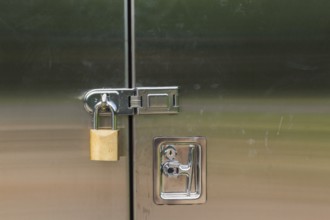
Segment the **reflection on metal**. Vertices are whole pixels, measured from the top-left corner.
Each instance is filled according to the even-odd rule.
[[[138,87],[134,89],[120,88],[115,89],[111,88],[107,89],[94,89],[87,92],[84,97],[85,108],[87,112],[92,113],[94,109],[96,104],[100,102],[100,98],[102,94],[106,94],[108,100],[111,100],[117,107],[116,114],[119,115],[149,114],[175,114],[179,112],[178,99],[178,89],[177,85],[172,87]]]
[[[107,95],[107,99],[110,100],[116,104],[117,108],[116,114],[121,115],[130,115],[134,114],[134,109],[130,108],[129,104],[130,96],[134,96],[135,92],[134,89],[114,89],[108,88],[106,89],[94,89],[87,92],[84,97],[84,106],[87,112],[91,113],[92,114],[96,104],[100,102],[101,98],[101,95],[105,94]]]
[[[198,204],[206,202],[206,141],[205,137],[156,137],[154,140],[154,200],[156,204]]]
[[[108,109],[111,113],[112,126],[112,130],[116,130],[117,126],[116,114],[117,108],[116,104],[111,101],[107,99],[107,95],[106,94],[102,94],[101,97],[101,101],[96,104],[94,108],[93,115],[93,129],[98,129],[99,125],[98,126],[99,118],[99,114],[101,110],[106,111],[108,111]]]

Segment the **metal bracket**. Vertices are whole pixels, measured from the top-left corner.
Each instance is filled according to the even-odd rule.
[[[116,104],[117,108],[116,114],[119,115],[151,114],[176,114],[179,112],[178,99],[178,88],[176,85],[171,87],[137,87],[132,89],[122,88],[112,88],[94,89],[87,92],[84,97],[84,106],[87,112],[92,113],[95,105],[101,101],[101,96],[106,93],[108,100],[110,100]]]

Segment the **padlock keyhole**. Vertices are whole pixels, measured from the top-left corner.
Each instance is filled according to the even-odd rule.
[[[177,153],[175,147],[173,145],[170,145],[166,146],[166,147],[163,153],[166,157],[167,159],[172,160],[175,158]]]

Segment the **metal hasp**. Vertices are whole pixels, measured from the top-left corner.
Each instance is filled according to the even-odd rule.
[[[201,204],[206,202],[206,137],[156,137],[153,144],[154,150],[154,163],[153,167],[154,189],[154,202],[157,204]]]
[[[116,115],[124,115],[147,114],[176,114],[179,112],[178,99],[178,86],[173,86],[171,87],[137,87],[132,89],[122,88],[112,88],[94,89],[87,92],[84,97],[84,106],[87,112],[92,113],[94,109],[96,104],[100,102],[103,94],[107,94],[107,99],[112,101],[117,106]]]

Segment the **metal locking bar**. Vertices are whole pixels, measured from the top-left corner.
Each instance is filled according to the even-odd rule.
[[[102,94],[107,94],[107,98],[116,104],[117,108],[116,114],[119,115],[151,114],[176,114],[179,112],[178,99],[178,86],[172,86],[170,87],[137,87],[132,89],[122,88],[114,88],[94,89],[87,92],[84,97],[84,106],[87,112],[92,113],[94,108],[96,104],[100,102]]]

